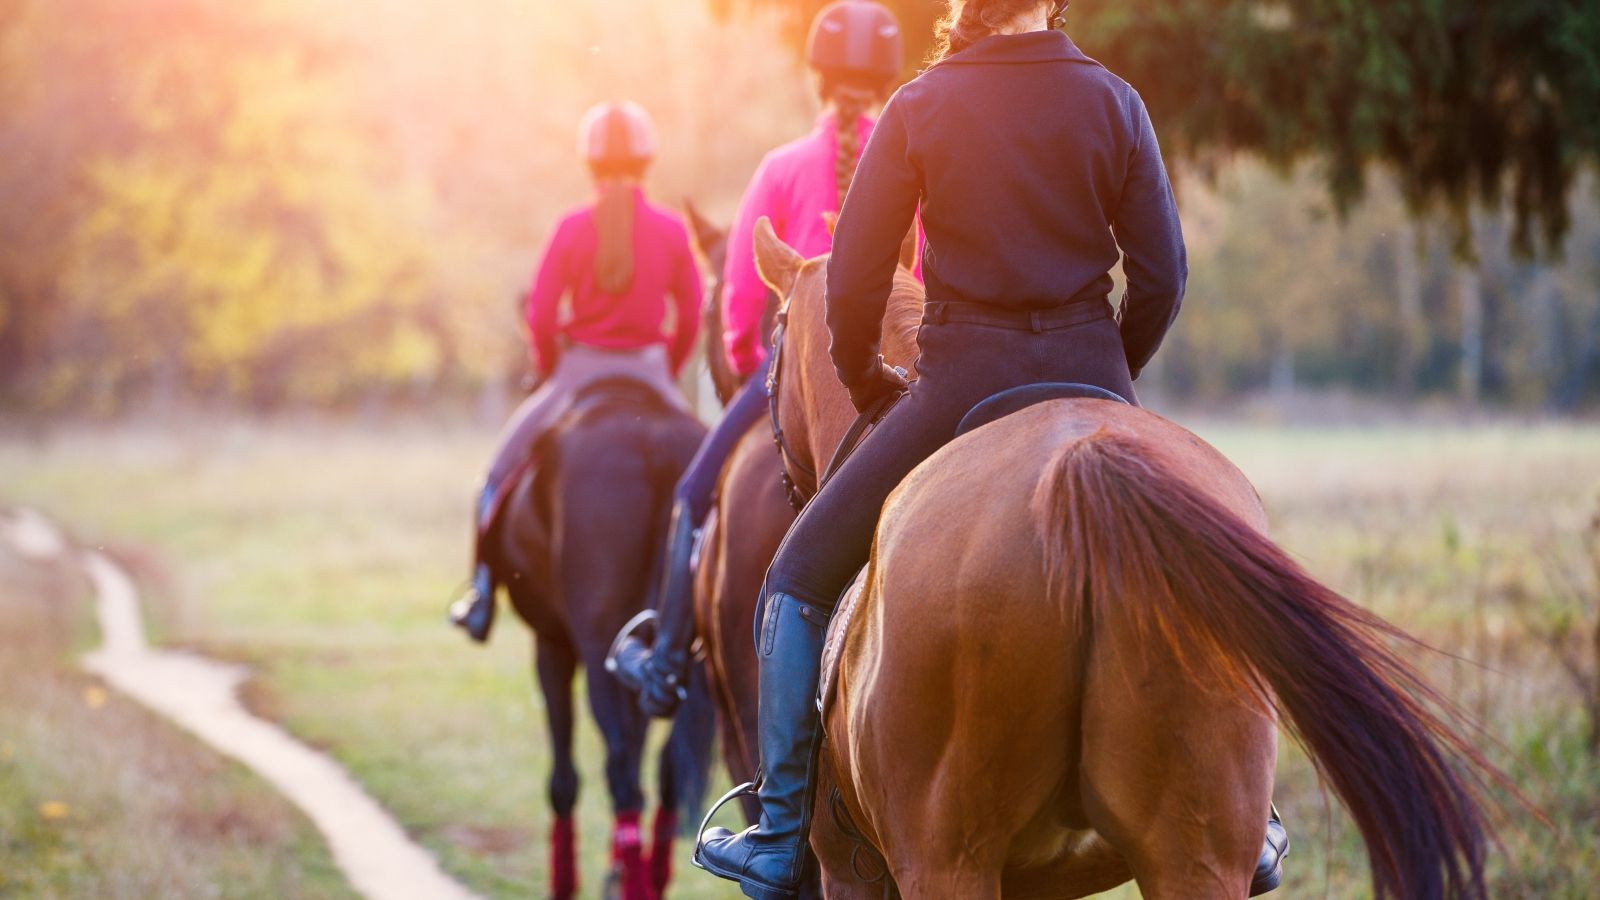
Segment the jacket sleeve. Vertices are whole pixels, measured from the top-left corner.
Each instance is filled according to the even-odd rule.
[[[679,245],[670,290],[675,306],[674,329],[669,348],[672,371],[677,374],[691,355],[700,325],[700,310],[703,288],[699,268],[689,243],[687,232],[680,228],[675,236]]]
[[[780,234],[784,233],[784,223],[775,203],[775,180],[768,156],[757,168],[744,194],[729,235],[725,264],[723,297],[724,345],[734,372],[746,377],[758,367],[765,354],[765,340],[760,331],[770,288],[761,280],[754,257],[753,233],[757,220],[766,215]]]
[[[570,260],[567,223],[563,222],[557,228],[545,250],[526,301],[526,316],[537,370],[541,375],[549,376],[553,371],[560,353],[559,338],[559,303],[571,283]]]
[[[859,381],[876,363],[886,307],[903,242],[915,218],[921,194],[922,174],[910,157],[907,130],[896,97],[885,108],[866,147],[838,219],[827,277],[826,316],[831,336],[830,353],[838,378],[847,385]]]
[[[1128,286],[1121,302],[1121,334],[1129,368],[1135,379],[1154,354],[1178,313],[1184,295],[1188,272],[1185,246],[1176,203],[1151,120],[1140,96],[1131,91],[1131,123],[1135,136],[1125,182],[1112,224],[1114,235],[1124,255],[1123,266]]]

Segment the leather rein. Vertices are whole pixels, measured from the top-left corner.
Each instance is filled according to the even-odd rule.
[[[779,409],[780,397],[780,379],[787,326],[788,312],[786,304],[777,314],[772,336],[771,359],[765,387],[768,395],[769,420],[773,439],[782,463],[782,482],[788,502],[798,513],[810,498],[802,493],[792,473],[797,471],[812,484],[817,483],[817,472],[798,457],[790,446],[780,421]]]
[[[781,424],[779,410],[782,365],[788,314],[787,307],[778,311],[772,338],[771,359],[766,384],[772,437],[783,465],[782,482],[788,502],[799,513],[813,496],[826,484],[859,445],[869,431],[906,392],[900,391],[886,395],[858,415],[846,431],[820,477],[815,469],[801,460],[790,445]],[[794,476],[796,472],[816,488],[809,493],[804,492]]]

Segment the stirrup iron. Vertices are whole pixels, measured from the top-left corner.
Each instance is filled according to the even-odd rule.
[[[711,872],[700,862],[700,850],[703,845],[705,832],[709,829],[711,821],[721,808],[734,800],[747,796],[756,796],[763,779],[762,773],[758,771],[754,780],[733,787],[712,805],[705,814],[696,832],[694,851],[691,855],[691,865],[703,871]]]

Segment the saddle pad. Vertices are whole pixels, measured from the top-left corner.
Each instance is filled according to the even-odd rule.
[[[824,643],[817,702],[824,727],[835,693],[842,656],[842,651],[849,628],[865,594],[866,582],[866,568],[862,567],[842,596],[838,605],[831,618]]]

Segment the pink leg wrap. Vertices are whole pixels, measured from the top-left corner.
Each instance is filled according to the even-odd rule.
[[[651,881],[658,897],[664,897],[667,886],[671,879],[673,863],[672,855],[677,823],[676,810],[664,807],[657,810],[653,822],[650,868]]]
[[[554,900],[570,900],[577,894],[578,874],[576,860],[576,836],[574,819],[569,816],[555,819],[551,835],[551,853],[550,862],[551,894]]]
[[[649,881],[649,873],[643,859],[642,838],[638,811],[617,813],[613,835],[613,859],[620,881],[623,900],[656,900]]]

